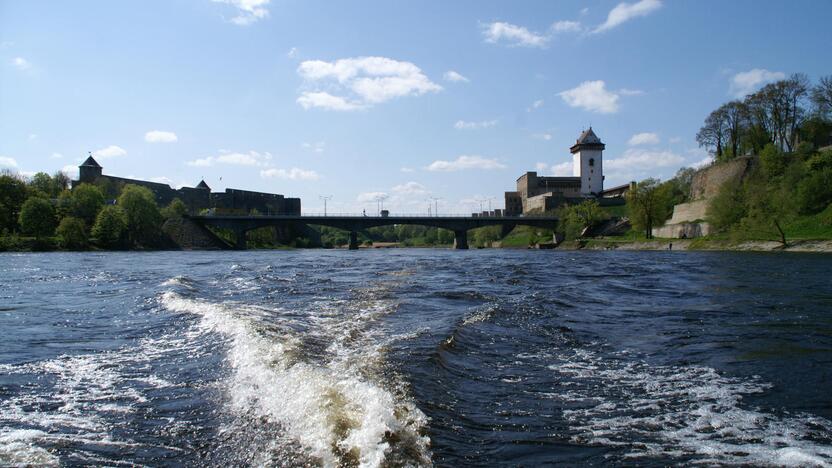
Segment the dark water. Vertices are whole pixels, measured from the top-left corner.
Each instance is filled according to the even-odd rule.
[[[832,256],[710,253],[387,250],[205,253],[0,254],[0,464],[67,465],[463,466],[741,464],[758,465],[832,466]]]

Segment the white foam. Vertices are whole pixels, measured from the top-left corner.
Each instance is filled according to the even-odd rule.
[[[199,326],[203,331],[219,333],[229,339],[227,362],[233,370],[228,386],[230,405],[243,415],[251,411],[281,425],[289,438],[302,446],[325,466],[341,465],[345,456],[363,466],[370,467],[380,466],[393,451],[388,436],[394,433],[402,443],[414,444],[423,459],[417,463],[429,463],[428,438],[419,434],[427,423],[424,414],[410,402],[399,399],[389,390],[362,375],[367,365],[377,359],[384,342],[374,341],[371,334],[358,334],[357,327],[378,317],[382,307],[364,304],[352,321],[325,312],[317,317],[318,329],[312,332],[320,334],[330,342],[324,362],[309,362],[302,360],[298,348],[300,340],[289,331],[266,336],[241,314],[234,314],[243,308],[184,298],[170,291],[162,296],[162,304],[169,310],[194,314],[201,318]]]
[[[655,366],[629,360],[609,360],[587,350],[575,350],[572,355],[561,356],[562,363],[548,367],[568,379],[580,379],[583,385],[571,385],[570,391],[555,397],[583,408],[563,411],[564,415],[581,434],[573,440],[593,444],[628,447],[627,458],[655,457],[692,457],[697,463],[785,466],[832,466],[832,422],[812,415],[781,416],[741,406],[742,396],[766,391],[771,386],[758,380],[724,377],[712,368],[697,366]],[[826,444],[815,439],[819,436]]]
[[[47,435],[45,432],[31,429],[21,429],[13,430],[5,429],[0,429],[0,465],[5,466],[59,466],[60,459],[47,451],[47,450],[36,445],[37,441]]]

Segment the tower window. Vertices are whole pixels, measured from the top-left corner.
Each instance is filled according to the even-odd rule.
[[[590,167],[594,166],[594,158],[590,158],[589,161],[589,165]]]

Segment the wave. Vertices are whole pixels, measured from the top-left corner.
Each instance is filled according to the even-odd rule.
[[[300,444],[315,461],[327,466],[354,465],[373,467],[407,458],[407,464],[430,464],[429,439],[424,434],[428,419],[412,402],[368,377],[367,364],[375,359],[383,342],[363,338],[356,328],[367,325],[379,312],[365,303],[360,309],[365,316],[353,317],[352,321],[335,315],[319,319],[317,333],[326,335],[330,342],[324,359],[313,361],[304,353],[302,339],[289,330],[258,326],[257,322],[246,317],[242,307],[186,298],[170,290],[162,295],[161,302],[167,310],[199,316],[198,326],[202,332],[217,333],[227,338],[227,355],[225,359],[232,372],[226,383],[230,410],[241,418],[252,417],[280,425],[286,442],[272,441],[278,444]],[[337,323],[336,328],[320,322]]]

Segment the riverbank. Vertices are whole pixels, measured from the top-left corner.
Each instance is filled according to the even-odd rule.
[[[696,239],[660,239],[633,241],[629,240],[593,239],[582,241],[570,241],[564,242],[557,247],[558,250],[636,250],[645,251],[662,250],[707,251],[748,251],[771,252],[779,251],[800,252],[832,253],[832,240],[799,240],[791,241],[784,247],[780,242],[772,241],[756,241],[752,240],[734,241],[722,239],[713,239],[700,238]]]

